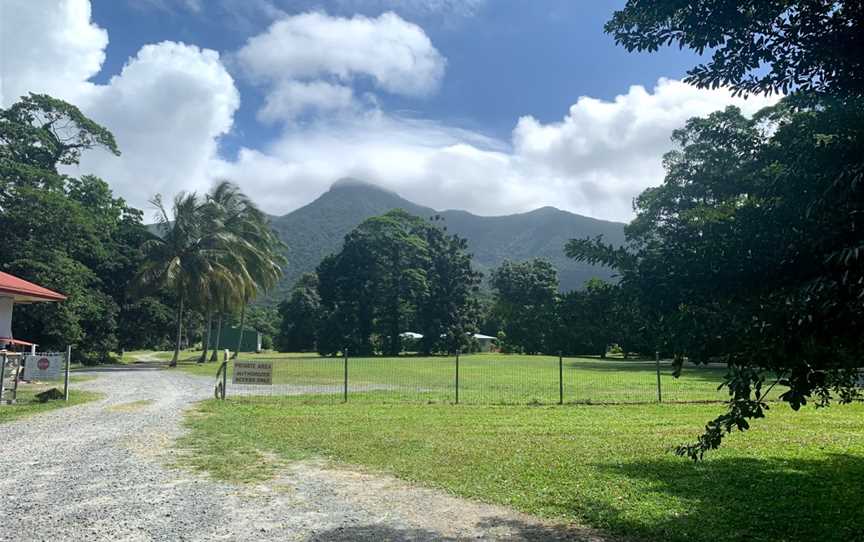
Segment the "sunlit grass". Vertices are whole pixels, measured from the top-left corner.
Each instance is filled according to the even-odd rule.
[[[247,401],[206,401],[188,421],[191,431],[181,445],[193,451],[183,461],[228,481],[258,480],[271,475],[278,461],[259,462],[250,458],[267,456],[283,460],[322,458],[396,475],[404,479],[482,501],[506,505],[541,516],[585,524],[627,536],[660,541],[804,540],[843,541],[864,539],[864,405],[837,406],[819,410],[809,407],[796,414],[784,405],[774,404],[767,419],[755,421],[752,431],[732,435],[722,448],[698,465],[669,453],[672,446],[693,439],[707,420],[721,412],[723,405],[643,405],[546,407],[391,404],[306,404],[278,401],[250,403]]]

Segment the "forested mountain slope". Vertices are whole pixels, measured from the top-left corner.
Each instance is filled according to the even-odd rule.
[[[566,239],[602,235],[606,240],[616,244],[624,243],[623,224],[590,218],[548,207],[521,214],[491,217],[478,216],[464,211],[451,210],[439,212],[413,203],[392,192],[361,181],[347,179],[335,183],[330,190],[311,203],[283,216],[271,217],[273,227],[288,247],[289,264],[279,289],[269,297],[279,301],[302,273],[314,270],[324,256],[338,251],[345,235],[365,219],[398,207],[425,219],[438,213],[449,231],[467,239],[478,268],[486,273],[506,259],[519,260],[541,257],[550,260],[559,271],[562,291],[578,288],[591,277],[609,278],[612,274],[606,269],[574,262],[564,257],[563,250]]]

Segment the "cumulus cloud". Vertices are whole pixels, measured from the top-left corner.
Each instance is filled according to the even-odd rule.
[[[290,129],[275,142],[262,150],[243,149],[237,161],[214,163],[214,174],[235,178],[253,193],[266,193],[265,209],[280,214],[308,202],[340,177],[356,177],[382,185],[420,203],[440,209],[460,208],[483,214],[513,213],[548,205],[601,218],[627,220],[632,216],[632,199],[644,189],[663,181],[662,154],[671,148],[670,134],[692,116],[701,116],[734,103],[749,115],[777,99],[767,98],[733,99],[728,91],[699,89],[678,81],[661,79],[651,91],[637,85],[610,101],[580,97],[561,121],[545,124],[529,116],[518,119],[510,141],[500,141],[434,122],[402,119],[378,112]]]
[[[234,57],[242,72],[253,81],[272,88],[261,116],[271,121],[283,115],[288,121],[307,107],[319,109],[343,109],[348,98],[346,85],[358,78],[367,78],[379,89],[391,93],[410,96],[424,96],[436,91],[445,71],[445,61],[422,29],[391,12],[373,18],[357,15],[351,18],[334,17],[318,12],[282,17],[264,32],[250,38]],[[314,91],[319,89],[325,92],[316,95]]]
[[[85,153],[79,168],[80,172],[95,172],[122,188],[119,193],[141,207],[157,192],[169,195],[181,189],[203,191],[209,189],[208,163],[217,156],[217,138],[231,129],[234,113],[239,105],[239,95],[230,76],[220,62],[217,52],[175,42],[163,42],[143,47],[107,85],[97,87],[84,106],[89,116],[112,129],[123,154],[120,159],[100,152]]]
[[[108,33],[91,22],[91,6],[89,0],[68,0],[61,2],[41,0],[4,0],[0,5],[0,105],[8,106],[30,91],[36,89],[49,94],[67,96],[69,100],[76,101],[91,90],[94,85],[87,80],[99,72],[105,57],[105,49],[108,43]]]
[[[101,69],[109,36],[91,21],[89,3],[84,0],[9,0],[0,3],[2,39],[2,104],[7,106],[27,91],[48,92],[79,105],[84,112],[113,131],[124,154],[119,158],[103,153],[88,153],[75,173],[97,173],[110,182],[114,191],[142,209],[156,191],[169,196],[180,190],[205,190],[215,177],[233,178],[269,212],[282,214],[309,202],[341,177],[352,176],[380,184],[422,204],[441,209],[460,208],[483,214],[512,213],[547,205],[602,218],[625,220],[631,217],[631,201],[642,189],[662,182],[661,156],[671,148],[670,134],[690,117],[704,115],[734,103],[750,114],[777,98],[733,99],[727,90],[706,90],[663,78],[651,89],[635,86],[610,101],[581,96],[557,122],[543,122],[529,115],[515,120],[511,137],[504,141],[435,121],[404,118],[365,104],[353,87],[357,78],[367,78],[378,91],[417,96],[434,91],[443,76],[446,63],[420,28],[395,16],[337,18],[314,12],[282,19],[252,39],[233,57],[247,75],[262,83],[265,93],[259,119],[270,122],[291,120],[310,110],[316,113],[307,123],[286,122],[281,134],[265,146],[241,149],[236,159],[226,159],[218,155],[218,138],[230,131],[239,102],[238,91],[217,52],[172,41],[144,46],[107,84],[95,84],[88,80]]]
[[[120,158],[101,151],[85,153],[80,167],[70,168],[74,174],[94,173],[109,181],[114,191],[139,208],[147,208],[147,202],[158,191],[170,196],[182,189],[202,190],[209,187],[208,166],[217,155],[217,138],[230,130],[240,98],[232,80],[215,51],[174,42],[164,42],[145,46],[104,86],[87,81],[100,71],[108,41],[108,33],[91,22],[90,2],[83,0],[10,0],[2,3],[2,102],[6,107],[28,92],[48,93],[79,106],[83,112],[112,131],[123,154]]]

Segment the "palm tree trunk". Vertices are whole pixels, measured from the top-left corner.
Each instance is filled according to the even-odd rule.
[[[241,349],[242,345],[244,330],[245,320],[246,306],[245,301],[241,308],[241,313],[240,326],[238,336],[237,348],[233,354],[232,359],[236,359],[238,356]]]
[[[178,363],[179,355],[181,349],[182,331],[182,325],[183,307],[184,301],[182,292],[179,297],[177,316],[177,331],[175,348],[172,360],[169,364],[169,367],[176,367]]]
[[[212,322],[212,311],[208,307],[207,312],[207,321],[205,333],[202,348],[202,353],[198,361],[200,363],[204,363],[207,359],[207,355],[211,336]]]
[[[212,354],[210,360],[212,362],[218,361],[218,353],[220,346],[221,340],[222,322],[223,320],[221,312],[217,317],[217,322],[216,341],[214,345]]]

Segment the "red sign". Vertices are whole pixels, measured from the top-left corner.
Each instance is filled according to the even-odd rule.
[[[43,371],[48,369],[50,365],[50,362],[48,358],[43,357],[38,360],[37,365],[38,369]]]

